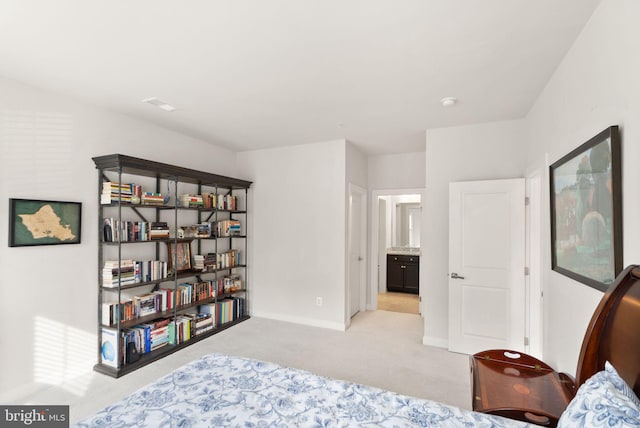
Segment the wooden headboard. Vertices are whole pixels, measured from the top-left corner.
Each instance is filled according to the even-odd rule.
[[[576,388],[583,384],[587,379],[597,372],[603,370],[606,361],[610,362],[619,374],[638,396],[640,396],[640,266],[629,266],[620,274],[606,292],[595,311],[585,335],[580,353],[576,375]]]

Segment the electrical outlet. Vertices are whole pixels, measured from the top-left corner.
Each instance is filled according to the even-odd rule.
[[[319,308],[320,307],[323,305],[323,298],[321,297],[316,297],[316,304]]]

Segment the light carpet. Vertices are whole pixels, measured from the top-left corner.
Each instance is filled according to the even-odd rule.
[[[468,409],[471,403],[468,359],[466,355],[450,353],[443,349],[422,345],[423,319],[417,315],[384,311],[371,311],[358,314],[353,318],[351,326],[346,332],[325,329],[266,319],[253,318],[118,379],[114,379],[97,373],[89,373],[74,381],[44,389],[35,394],[16,400],[16,404],[67,404],[71,406],[70,417],[72,423],[85,418],[164,375],[189,362],[213,352],[253,358],[310,371],[320,375],[369,385],[408,395],[437,401]]]

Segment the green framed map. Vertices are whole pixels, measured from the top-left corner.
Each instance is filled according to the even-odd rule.
[[[17,199],[9,199],[9,247],[66,244],[78,244],[81,240],[81,203],[75,202]]]

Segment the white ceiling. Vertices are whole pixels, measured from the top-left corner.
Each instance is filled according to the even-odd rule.
[[[0,0],[0,76],[77,97],[96,105],[142,119],[237,151],[346,138],[368,155],[424,150],[424,129],[524,117],[592,13],[600,0],[173,0]],[[178,107],[171,114],[140,102],[154,96]],[[460,99],[457,107],[444,109],[438,100],[451,95]]]

